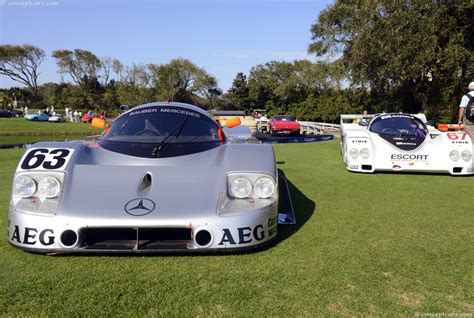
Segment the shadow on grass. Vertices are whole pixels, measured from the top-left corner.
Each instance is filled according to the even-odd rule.
[[[315,211],[316,207],[315,202],[311,200],[305,195],[288,179],[286,177],[283,171],[279,169],[278,173],[283,175],[286,179],[292,202],[296,220],[296,224],[287,225],[283,224],[278,226],[278,234],[276,239],[273,245],[276,245],[281,242],[289,238],[301,228],[303,227],[305,223],[309,220]]]

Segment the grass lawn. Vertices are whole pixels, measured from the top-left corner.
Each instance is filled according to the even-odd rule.
[[[288,177],[299,224],[279,228],[279,242],[271,248],[252,254],[213,256],[155,256],[149,257],[127,256],[69,256],[55,257],[30,254],[11,247],[7,241],[7,212],[12,176],[23,150],[0,150],[0,207],[3,215],[0,219],[0,315],[15,316],[159,316],[180,315],[205,316],[214,315],[264,316],[393,315],[414,316],[418,313],[474,313],[474,217],[472,201],[474,186],[474,178],[437,175],[383,174],[366,175],[347,172],[342,164],[336,141],[308,144],[275,145],[278,165]]]
[[[32,136],[71,135],[92,135],[100,133],[100,129],[95,128],[88,124],[78,123],[72,123],[68,122],[64,123],[40,122],[28,121],[23,118],[0,118],[0,137],[5,136]]]

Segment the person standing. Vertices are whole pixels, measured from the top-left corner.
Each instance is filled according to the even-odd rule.
[[[458,125],[464,124],[464,130],[474,139],[474,82],[471,82],[468,86],[469,92],[462,97],[459,107],[458,120]]]
[[[78,118],[79,114],[76,109],[73,114],[74,118],[74,121],[75,123],[78,122]]]

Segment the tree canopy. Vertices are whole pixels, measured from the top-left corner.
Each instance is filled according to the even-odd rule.
[[[34,96],[37,96],[38,85],[37,81],[40,74],[38,69],[45,57],[44,51],[40,48],[30,45],[24,45],[20,46],[14,45],[0,45],[0,75],[4,75],[15,81],[23,84],[30,88]]]
[[[403,111],[424,111],[436,116],[452,116],[461,95],[474,76],[474,38],[473,34],[474,12],[474,3],[470,1],[434,1],[420,0],[402,1],[398,0],[350,1],[339,0],[322,12],[311,28],[312,40],[309,46],[309,52],[321,56],[339,58],[350,75],[350,85],[367,86],[373,94],[403,99]]]

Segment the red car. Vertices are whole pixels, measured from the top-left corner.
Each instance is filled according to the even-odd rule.
[[[270,119],[268,123],[269,129],[269,133],[273,136],[278,134],[293,135],[300,135],[300,124],[294,120],[291,116],[285,115],[275,115]]]

